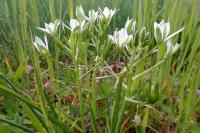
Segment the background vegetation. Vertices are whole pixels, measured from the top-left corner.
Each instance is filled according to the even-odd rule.
[[[115,79],[106,80],[101,80],[93,86],[96,90],[95,96],[87,97],[91,94],[85,89],[83,95],[84,99],[84,119],[80,118],[78,94],[76,87],[77,83],[75,78],[76,72],[72,71],[70,59],[65,55],[63,50],[51,45],[50,49],[53,55],[51,60],[53,64],[54,77],[58,91],[58,96],[53,96],[49,88],[43,96],[48,98],[47,102],[40,103],[43,92],[40,88],[48,81],[50,77],[48,68],[50,64],[42,57],[37,55],[33,49],[32,39],[32,35],[43,35],[36,27],[44,27],[44,22],[48,22],[53,21],[57,18],[65,22],[75,16],[75,7],[81,4],[86,12],[91,9],[96,9],[106,7],[120,9],[113,19],[107,32],[111,35],[116,27],[123,27],[128,17],[134,18],[137,22],[137,27],[139,32],[144,25],[153,35],[153,23],[161,21],[162,19],[171,21],[171,31],[175,31],[185,26],[184,32],[173,38],[173,41],[181,43],[180,49],[157,69],[135,80],[132,86],[134,91],[131,95],[134,100],[129,102],[123,115],[121,126],[121,132],[189,132],[198,133],[200,130],[200,93],[197,92],[200,85],[200,4],[200,0],[78,0],[0,0],[0,101],[0,132],[4,133],[25,131],[28,132],[83,132],[85,128],[89,132],[95,131],[102,132],[111,132],[109,127],[113,124],[110,111],[113,107],[117,93],[113,86]],[[115,68],[113,76],[120,71],[121,67],[119,63],[121,58],[119,53],[113,52],[111,57],[106,61],[108,66],[113,65]],[[138,64],[134,69],[133,76],[143,72],[147,66],[156,60],[153,55],[143,62]],[[95,120],[92,120],[94,115],[92,109],[95,104],[97,107]],[[32,73],[26,69],[28,64],[33,67]],[[156,44],[150,43],[148,47],[152,47]],[[92,97],[96,97],[96,102],[93,101]],[[97,78],[100,69],[97,69]],[[55,43],[50,39],[50,44]],[[105,64],[100,67],[107,67]],[[120,110],[121,104],[117,110]],[[82,125],[86,125],[83,129]]]

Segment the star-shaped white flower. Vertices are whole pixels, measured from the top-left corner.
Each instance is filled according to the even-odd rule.
[[[41,28],[39,27],[38,29],[46,33],[51,35],[57,32],[58,27],[60,23],[60,20],[57,19],[57,21],[56,19],[54,23],[50,22],[49,24],[45,23],[45,28]]]
[[[114,43],[118,46],[121,47],[126,47],[126,46],[131,40],[133,36],[132,35],[128,35],[127,30],[123,28],[121,30],[117,31],[114,32],[114,35],[109,35],[108,38]]]
[[[154,35],[157,42],[157,43],[161,43],[168,35],[170,31],[170,24],[169,20],[166,24],[163,19],[160,23],[158,23],[154,22]]]
[[[101,21],[107,20],[106,21],[110,22],[113,16],[117,11],[116,9],[112,9],[114,10],[107,8],[109,7],[105,7],[104,10],[100,10],[102,9],[100,7],[99,9],[100,14],[99,17]]]
[[[90,16],[86,17],[87,21],[88,21],[92,24],[95,23],[96,20],[98,16],[98,11],[92,10],[89,11],[89,15]]]
[[[46,35],[44,38],[44,42],[43,43],[42,39],[36,36],[35,37],[35,41],[33,43],[35,47],[40,53],[44,54],[44,55],[48,53],[48,43]]]
[[[85,20],[82,21],[78,21],[77,19],[72,19],[74,18],[70,19],[70,23],[69,27],[63,23],[64,24],[62,25],[66,27],[73,32],[76,32],[79,28],[82,33],[85,29],[86,31],[87,26],[88,28],[88,23],[85,22]]]
[[[181,32],[184,28],[182,28],[179,30],[170,35],[169,36],[170,30],[170,23],[169,21],[165,23],[163,19],[160,23],[154,22],[154,36],[156,40],[157,43],[160,44],[163,42],[166,42],[167,41],[177,34]]]
[[[166,51],[167,54],[172,53],[173,54],[177,51],[180,46],[180,44],[176,43],[174,46],[171,41],[172,40],[168,40],[166,44],[167,46],[167,53]]]

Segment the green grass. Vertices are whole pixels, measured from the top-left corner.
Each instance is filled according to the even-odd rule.
[[[200,85],[200,37],[200,15],[199,0],[73,0],[0,0],[0,101],[0,131],[21,133],[22,131],[48,133],[54,132],[58,133],[91,131],[96,133],[107,132],[111,133],[126,132],[188,132],[197,133],[200,129],[200,95],[196,92]],[[38,36],[42,38],[44,34],[35,27],[44,27],[44,23],[54,22],[57,19],[61,20],[68,25],[70,18],[76,18],[76,14],[75,10],[77,5],[82,5],[87,16],[89,10],[93,9],[97,10],[106,6],[113,9],[119,9],[108,26],[101,24],[101,28],[98,32],[94,27],[88,27],[84,33],[75,34],[66,29],[63,31],[61,26],[56,34],[51,36],[47,35],[49,43],[49,55],[45,56],[39,53],[33,45],[34,37]],[[170,34],[184,27],[183,31],[171,39],[173,43],[177,42],[181,44],[179,50],[166,58],[163,58],[166,48],[164,44],[156,44],[153,26],[154,22],[160,22],[162,19],[169,20],[171,25]],[[107,38],[110,33],[112,36],[115,30],[124,27],[126,21],[128,16],[137,21],[137,29],[138,33],[135,40],[131,41],[130,45],[132,54],[130,56],[127,51],[116,46],[110,42]],[[142,32],[144,25],[151,36],[146,37],[148,41],[143,41],[144,28]],[[27,63],[33,67],[32,72],[27,71]],[[48,80],[51,87],[45,88],[44,84]],[[151,52],[156,48],[160,50],[159,54]],[[122,61],[126,65],[120,65]],[[96,29],[100,28],[96,25]]]

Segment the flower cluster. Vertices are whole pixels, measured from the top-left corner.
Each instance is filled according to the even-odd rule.
[[[87,17],[82,7],[80,6],[76,8],[76,18],[71,18],[68,25],[64,23],[59,20],[55,20],[54,24],[53,22],[49,23],[49,24],[45,23],[45,28],[36,28],[38,29],[44,32],[44,33],[48,35],[52,36],[56,35],[56,33],[60,24],[68,29],[73,33],[82,33],[87,30],[89,25],[93,25],[95,27],[97,21],[97,25],[99,26],[103,23],[107,24],[108,25],[118,10],[114,9],[110,9],[106,6],[103,10],[99,7],[98,11],[92,10],[89,11]],[[108,39],[118,47],[121,48],[127,48],[134,38],[138,37],[140,41],[138,42],[145,42],[147,38],[150,38],[150,32],[147,32],[146,28],[144,27],[142,28],[140,32],[138,32],[137,28],[137,24],[135,20],[128,17],[124,27],[119,30],[115,30],[113,35],[108,35]],[[182,31],[184,28],[181,29],[169,35],[170,31],[170,22],[165,22],[163,19],[160,23],[154,22],[154,36],[157,44],[160,45],[164,43],[165,43],[167,48],[166,53],[171,53],[173,54],[180,46],[177,42],[174,46],[171,41],[171,38]],[[48,44],[46,35],[45,36],[44,43],[40,38],[36,36],[34,41],[33,43],[36,48],[39,52],[44,54],[48,53]]]
[[[113,10],[108,8],[109,7],[105,7],[104,10],[100,9],[100,7],[98,11],[92,10],[89,11],[88,16],[86,16],[84,11],[82,7],[80,6],[76,8],[76,15],[77,19],[73,18],[70,19],[69,25],[67,25],[59,20],[58,19],[53,22],[54,23],[50,22],[49,24],[45,23],[45,28],[37,27],[37,29],[38,29],[46,34],[47,34],[51,36],[54,36],[56,33],[60,24],[62,24],[63,27],[65,27],[70,30],[70,31],[75,33],[80,32],[84,32],[87,28],[89,24],[93,25],[97,19],[101,22],[109,23],[116,12],[116,9]],[[33,43],[37,50],[41,53],[46,54],[48,51],[48,44],[46,35],[45,36],[45,42],[44,42],[38,37],[36,35],[35,40]]]

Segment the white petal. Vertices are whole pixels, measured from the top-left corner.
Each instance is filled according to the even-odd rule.
[[[171,41],[172,40],[168,40],[166,46],[167,44],[167,53],[170,53],[172,49],[173,45]]]
[[[180,46],[180,44],[176,43],[176,44],[173,48],[173,52],[176,52]]]
[[[113,41],[114,43],[115,41],[115,40],[113,36],[112,35],[108,35],[108,39]]]
[[[40,44],[44,45],[44,43],[39,37],[35,36],[35,43],[36,43],[40,45],[42,45]]]
[[[103,13],[103,14],[107,19],[110,15],[110,11],[108,7],[105,7]]]
[[[131,22],[131,19],[130,21],[128,16],[126,23],[125,22],[125,27],[127,30]]]
[[[156,22],[154,22],[154,32],[159,26],[160,25]]]
[[[43,32],[50,34],[49,30],[44,28],[37,27],[37,29],[38,29]]]
[[[92,23],[95,22],[96,18],[97,20],[98,12],[95,12],[95,10],[91,10],[90,12],[89,10],[89,16],[88,21]]]
[[[45,36],[44,38],[45,42],[45,46],[48,51],[48,43],[46,35]]]
[[[45,23],[45,28],[48,29],[48,25],[49,24]]]
[[[110,14],[112,15],[109,17],[114,17],[112,16],[116,13],[116,9],[113,10],[112,9]]]
[[[33,42],[34,45],[39,52],[40,52],[39,44],[40,45],[46,45],[44,43],[39,37],[35,36],[35,42]]]
[[[127,39],[127,43],[128,43],[132,40],[133,36],[134,35],[129,35]]]
[[[86,23],[85,25],[85,21],[83,27],[81,27],[81,32],[85,31],[89,25],[89,23]]]
[[[38,49],[38,44],[34,42],[33,43],[36,49],[40,52],[39,47]]]
[[[169,20],[166,24],[166,35],[167,37],[170,31],[170,23]]]
[[[52,30],[54,29],[54,25],[55,24],[51,23],[47,26]]]
[[[81,23],[81,27],[84,27],[85,23],[85,21],[84,19]]]
[[[85,19],[85,14],[83,9],[82,6],[80,6],[76,8],[76,15],[79,20],[81,20]]]
[[[70,28],[73,30],[79,26],[79,24],[77,20],[75,19],[70,19]]]
[[[127,45],[131,40],[133,36],[131,35],[129,35],[126,39],[123,45]]]

